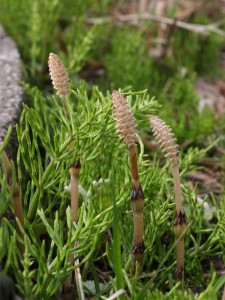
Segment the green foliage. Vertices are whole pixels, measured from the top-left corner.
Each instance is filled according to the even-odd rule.
[[[179,74],[177,74],[172,78],[168,80],[165,93],[158,96],[160,101],[165,109],[161,111],[161,116],[163,120],[168,120],[168,124],[172,127],[177,139],[179,144],[189,140],[195,140],[196,145],[200,145],[205,138],[205,136],[209,135],[212,131],[214,126],[215,118],[212,112],[206,107],[204,111],[202,112],[199,111],[199,101],[197,93],[194,84],[195,77],[191,78],[190,77],[186,78]]]
[[[171,35],[169,49],[162,64],[151,56],[145,39],[148,33],[131,26],[116,27],[111,24],[90,27],[85,23],[89,10],[101,18],[102,10],[106,13],[112,1],[63,1],[55,0],[50,3],[43,0],[37,1],[1,0],[0,19],[9,34],[13,36],[20,49],[29,81],[47,82],[47,59],[50,51],[59,53],[72,76],[72,92],[67,102],[73,116],[68,120],[64,104],[55,96],[45,96],[50,87],[44,86],[44,92],[27,84],[24,87],[32,105],[24,105],[17,131],[19,146],[17,156],[17,166],[13,168],[12,186],[8,186],[6,170],[1,158],[0,179],[0,264],[2,272],[14,278],[18,292],[25,299],[49,299],[59,297],[66,277],[77,268],[68,258],[73,253],[78,259],[86,295],[100,299],[106,299],[112,294],[125,289],[126,295],[120,294],[120,299],[217,299],[225,282],[225,276],[217,274],[211,258],[221,256],[224,261],[225,241],[225,213],[224,198],[219,205],[212,194],[199,201],[197,187],[192,192],[184,180],[190,173],[198,168],[198,164],[211,148],[201,148],[212,131],[224,129],[223,121],[217,121],[209,110],[198,111],[199,98],[194,87],[197,75],[215,76],[218,71],[218,56],[222,40],[214,34],[203,36],[181,29],[175,28]],[[148,115],[158,113],[172,128],[179,143],[193,144],[199,148],[185,148],[181,155],[180,168],[185,211],[188,218],[188,229],[185,241],[186,282],[174,283],[173,274],[175,263],[175,242],[173,232],[174,211],[175,207],[172,176],[169,165],[156,158],[150,161],[141,139],[149,130]],[[133,231],[132,209],[129,203],[131,179],[127,147],[119,140],[111,112],[111,92],[106,91],[108,87],[117,89],[122,87],[136,119],[137,128],[140,134],[138,148],[138,161],[141,185],[145,196],[144,221],[145,250],[142,276],[129,275],[130,253]],[[69,169],[78,158],[82,161],[79,183],[79,214],[77,223],[72,222],[69,204],[70,200]],[[105,65],[105,76],[97,81],[101,88],[80,80],[79,73],[93,57]],[[21,228],[19,221],[7,219],[12,209],[11,203],[16,177],[19,182],[25,217],[25,228]],[[24,256],[18,251],[17,242],[21,240],[16,231],[16,221],[24,235]],[[212,21],[206,16],[195,16],[192,21],[199,24],[207,24]],[[211,221],[207,218],[206,204],[215,207]],[[10,131],[0,148],[0,155],[7,144]],[[224,138],[220,142],[224,147]],[[71,158],[72,151],[75,155]]]
[[[15,273],[16,280],[21,294],[28,298],[32,295],[43,298],[48,298],[55,294],[67,276],[74,268],[68,260],[69,250],[76,240],[80,240],[80,245],[74,250],[78,257],[84,257],[81,261],[81,265],[89,261],[89,257],[95,258],[94,252],[100,238],[112,223],[112,204],[114,199],[117,206],[122,209],[126,203],[128,196],[126,187],[129,183],[129,165],[122,169],[125,154],[127,158],[127,153],[117,137],[113,120],[111,114],[111,101],[109,95],[105,96],[96,87],[92,89],[92,94],[88,97],[83,87],[74,91],[68,103],[72,113],[72,118],[68,121],[65,114],[65,108],[56,97],[46,99],[38,89],[30,88],[27,84],[26,89],[28,94],[33,96],[34,107],[30,108],[25,105],[20,122],[17,127],[19,146],[17,158],[18,172],[18,178],[22,189],[21,193],[24,200],[24,211],[26,220],[24,233],[25,253],[24,260],[22,261],[23,271],[17,270],[19,254],[16,246],[12,254],[15,259],[7,264],[7,269],[12,268]],[[71,223],[70,214],[67,213],[65,223],[65,210],[69,203],[69,196],[65,189],[68,180],[69,168],[79,156],[81,160],[82,166],[80,177],[80,183],[86,197],[80,204],[79,221],[75,229]],[[140,93],[133,96],[136,100],[134,110],[144,106],[144,95]],[[157,103],[153,100],[149,100],[146,110],[146,115],[156,111]],[[113,196],[107,192],[110,186],[106,182],[115,180],[119,183],[115,187]],[[117,170],[118,175],[128,180],[125,186],[112,172],[112,167]],[[2,179],[3,186],[7,189],[6,176],[3,168]],[[43,240],[40,244],[40,239],[43,234],[47,234],[50,245]],[[23,175],[22,164],[26,170],[29,180],[28,185]],[[94,183],[102,178],[102,184],[94,188]],[[69,226],[68,236],[64,237],[65,225]],[[14,233],[14,239],[10,243],[15,243],[16,233],[12,226],[9,227]],[[75,140],[74,148],[69,147],[71,140]],[[71,161],[71,151],[75,151],[76,155]],[[4,193],[8,196],[5,201],[12,198],[11,194]],[[140,120],[140,124],[143,124],[144,114]],[[42,278],[48,275],[48,280]],[[122,151],[124,155],[118,155]]]
[[[0,262],[2,262],[4,257],[7,255],[9,248],[8,250],[9,240],[9,234],[7,226],[6,220],[3,218],[1,222],[0,233],[0,247],[1,251],[0,256]]]
[[[84,19],[86,11],[90,4],[90,0],[80,1],[76,1],[76,5],[72,0],[67,0],[63,2],[55,0],[50,3],[43,0],[33,1],[28,0],[18,1],[20,0],[12,1],[3,0],[1,3],[0,20],[4,25],[6,30],[14,39],[17,43],[21,54],[25,62],[27,62],[26,69],[27,77],[32,76],[33,80],[39,83],[40,79],[43,80],[40,76],[44,75],[46,71],[46,62],[50,52],[60,52],[61,50],[68,51],[69,57],[73,54],[75,58],[71,61],[79,62],[82,61],[87,48],[91,40],[90,34],[84,24]],[[82,55],[78,47],[87,33],[87,36],[84,40],[82,47],[86,46]]]
[[[111,113],[111,100],[109,94],[103,95],[96,86],[88,96],[82,85],[71,94],[69,104],[72,114],[71,121],[66,119],[65,108],[57,97],[46,98],[40,91],[27,85],[26,90],[34,99],[34,108],[25,105],[17,131],[19,143],[18,156],[18,177],[22,189],[21,193],[24,204],[25,220],[24,239],[25,253],[22,259],[15,242],[20,239],[11,223],[3,217],[0,233],[1,237],[8,241],[9,246],[1,245],[1,258],[2,262],[6,259],[4,270],[5,274],[13,272],[19,293],[27,299],[33,296],[37,298],[49,299],[58,294],[65,279],[76,267],[68,260],[69,254],[76,254],[84,271],[83,279],[86,293],[93,295],[108,295],[110,290],[119,291],[127,286],[133,299],[152,299],[151,297],[164,297],[170,299],[176,294],[192,298],[192,291],[178,291],[178,285],[172,286],[171,273],[175,263],[174,240],[172,229],[174,209],[171,175],[167,164],[162,170],[155,164],[150,165],[144,151],[144,147],[140,139],[139,163],[140,179],[145,195],[145,208],[144,212],[146,249],[143,261],[144,276],[131,278],[128,274],[132,236],[132,213],[129,201],[130,185],[130,174],[127,147],[119,141]],[[221,226],[222,215],[219,210],[217,215],[218,225],[212,227],[203,217],[204,203],[198,203],[196,194],[184,187],[185,205],[189,222],[186,244],[186,267],[188,275],[188,284],[197,287],[201,283],[202,289],[207,287],[206,293],[215,296],[219,290],[214,291],[213,287],[217,282],[214,277],[212,287],[208,287],[202,276],[196,281],[195,272],[202,274],[201,262],[213,256],[222,254],[223,242],[218,243]],[[79,156],[81,160],[80,187],[81,192],[78,223],[74,225],[71,220],[69,204],[69,195],[67,190],[69,167]],[[149,98],[145,92],[131,93],[127,97],[140,127],[147,128],[147,116],[158,109],[157,101]],[[105,271],[114,270],[115,278],[109,277],[102,286],[96,273],[95,268],[103,259],[107,261]],[[182,160],[185,170],[192,169],[192,164],[203,157],[206,152],[194,150],[186,155]],[[4,167],[1,178],[3,189],[7,189]],[[107,232],[112,227],[113,246],[110,244]],[[27,184],[22,171],[23,164],[30,180]],[[93,284],[87,280],[85,273],[93,277]],[[166,280],[170,281],[170,293],[167,292]],[[74,149],[69,147],[71,139],[75,140]],[[154,284],[154,291],[150,292],[148,287]],[[79,246],[70,248],[79,239]],[[9,192],[5,192],[8,200],[12,197]],[[75,151],[76,155],[71,159],[71,151]],[[18,267],[21,260],[22,268]]]
[[[131,86],[133,90],[142,90],[148,87],[152,96],[156,96],[162,106],[161,115],[167,123],[171,125],[176,134],[178,141],[182,143],[186,138],[193,143],[199,145],[214,130],[217,123],[209,110],[198,113],[198,97],[195,90],[195,79],[197,75],[211,76],[214,80],[219,71],[219,52],[223,44],[223,39],[216,34],[202,35],[175,27],[171,34],[168,47],[163,62],[154,59],[148,46],[152,47],[152,43],[149,44],[149,35],[154,39],[158,28],[155,23],[145,27],[142,31],[133,26],[123,26],[117,27],[110,23],[91,27],[86,24],[89,10],[93,12],[93,16],[104,16],[104,12],[110,9],[111,1],[106,0],[96,1],[87,0],[74,2],[70,0],[63,1],[56,0],[49,3],[43,0],[32,2],[28,0],[19,1],[3,0],[1,4],[0,19],[9,34],[13,36],[18,45],[26,66],[26,77],[40,87],[47,79],[47,59],[50,52],[58,53],[63,60],[74,80],[73,86],[79,85],[79,71],[91,64],[92,59],[97,59],[105,70],[97,82],[102,90]],[[201,13],[190,18],[190,22],[206,25],[214,22],[211,18]],[[169,7],[168,14],[173,17],[176,7]],[[88,75],[92,81],[92,72]]]
[[[116,29],[113,35],[111,45],[111,51],[107,55],[105,59],[105,63],[108,74],[109,81],[112,85],[112,87],[117,89],[122,86],[127,86],[131,85],[134,90],[143,89],[148,88],[150,79],[152,60],[150,56],[148,55],[147,50],[142,34],[134,28],[127,27],[123,28]]]
[[[176,28],[171,38],[172,51],[172,57],[168,57],[168,61],[178,72],[180,68],[185,68],[189,71],[196,71],[199,75],[210,76],[214,78],[218,74],[219,66],[219,56],[223,43],[223,38],[215,34],[203,35],[199,35],[199,34],[177,28]],[[191,23],[202,25],[207,25],[213,23],[213,20],[208,17],[204,15],[197,15],[191,19]]]
[[[197,52],[196,59],[196,70],[199,74],[204,76],[207,75],[213,77],[219,73],[219,62],[220,52],[224,42],[223,38],[219,36],[214,34],[210,34],[209,36],[199,38],[199,51]],[[201,24],[206,25],[212,23],[211,19],[203,15],[200,15],[192,20],[198,24]]]

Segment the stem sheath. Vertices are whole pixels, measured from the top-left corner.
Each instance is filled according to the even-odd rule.
[[[136,146],[134,143],[129,149],[130,161],[132,177],[131,202],[131,204],[133,211],[134,235],[133,233],[133,244],[131,254],[131,270],[130,270],[132,274],[136,274],[136,264],[138,264],[138,269],[140,272],[140,267],[143,254],[145,248],[143,238],[143,217],[144,199],[144,195],[142,189],[140,185],[138,170],[137,159]]]

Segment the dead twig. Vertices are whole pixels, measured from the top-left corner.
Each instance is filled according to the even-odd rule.
[[[167,17],[156,15],[148,13],[143,13],[145,14],[137,14],[121,15],[111,16],[99,18],[89,18],[87,19],[87,23],[92,25],[97,24],[101,25],[107,23],[115,22],[116,23],[126,23],[137,24],[139,20],[140,21],[144,21],[151,20],[156,22],[163,23],[169,25],[173,25],[177,27],[182,28],[189,31],[195,32],[200,34],[207,35],[211,33],[215,33],[223,37],[225,37],[225,31],[224,31],[219,28],[218,27],[225,23],[225,19],[220,20],[217,22],[210,24],[207,25],[193,24]]]

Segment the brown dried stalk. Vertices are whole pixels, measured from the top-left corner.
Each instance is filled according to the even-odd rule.
[[[152,130],[157,142],[168,159],[172,167],[174,183],[176,204],[176,211],[174,225],[174,230],[176,241],[176,253],[177,257],[176,276],[177,279],[182,279],[184,268],[184,236],[187,228],[185,215],[182,211],[182,198],[180,181],[179,168],[179,155],[178,146],[175,139],[171,129],[166,123],[156,116],[150,115],[149,118]]]
[[[52,82],[54,88],[56,89],[57,93],[65,105],[66,106],[67,114],[68,119],[71,119],[71,112],[69,106],[67,102],[67,97],[70,93],[70,88],[69,77],[66,69],[64,65],[60,59],[56,54],[50,53],[48,62],[49,66],[49,72]],[[71,192],[71,214],[72,220],[77,223],[78,215],[78,200],[79,174],[81,165],[80,164],[80,160],[77,160],[69,170],[70,174]],[[80,283],[81,278],[80,274],[80,270],[78,267],[75,271],[75,275],[78,289],[82,296],[84,297],[83,289],[80,289],[82,282]],[[64,284],[65,291],[69,291],[71,289],[72,279],[72,275],[68,276]],[[70,254],[69,260],[72,261],[74,260],[74,256]],[[73,149],[74,142],[73,140],[69,146]],[[72,150],[71,157],[75,154]]]
[[[137,136],[137,132],[135,122],[134,124],[135,119],[132,113],[126,100],[118,91],[114,91],[112,95],[114,119],[116,120],[116,126],[117,130],[121,133],[120,138],[124,140],[128,147],[129,151],[131,169],[132,177],[132,183],[131,196],[130,198],[133,211],[133,219],[134,227],[133,244],[131,252],[132,259],[131,260],[131,273],[134,274],[136,273],[136,263],[140,266],[142,258],[144,252],[143,229],[143,217],[144,199],[144,195],[140,184],[138,171],[137,158],[136,147],[137,149],[136,142],[138,141]]]
[[[12,200],[12,204],[14,212],[15,220],[17,217],[23,229],[24,227],[24,216],[22,204],[22,200],[20,194],[20,188],[18,182],[16,182],[14,188]],[[10,187],[12,184],[12,170],[10,162],[8,157],[5,151],[3,150],[2,155],[3,153],[3,158],[7,173],[7,178],[8,186]],[[16,231],[22,240],[24,240],[24,238],[23,234],[20,229],[16,221]],[[17,245],[20,252],[23,257],[24,251],[24,245],[17,241]]]

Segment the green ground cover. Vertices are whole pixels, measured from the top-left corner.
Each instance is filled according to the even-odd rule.
[[[173,26],[160,57],[154,56],[152,50],[157,47],[156,39],[160,34],[160,24],[150,20],[145,21],[142,25],[119,22],[114,17],[102,24],[91,24],[95,20],[121,12],[126,16],[131,1],[53,0],[55,1],[2,0],[0,6],[0,20],[7,32],[16,42],[22,58],[24,77],[24,87],[27,97],[17,129],[19,145],[16,162],[11,161],[13,182],[9,184],[7,171],[2,158],[0,173],[0,271],[14,280],[17,293],[24,299],[60,299],[64,297],[63,284],[68,275],[76,268],[69,260],[69,254],[77,254],[86,299],[110,299],[117,292],[121,292],[119,299],[220,299],[225,280],[225,215],[224,190],[225,130],[224,113],[218,114],[207,107],[199,112],[200,98],[195,85],[196,79],[201,77],[214,84],[225,77],[219,58],[224,49],[225,39],[220,33],[211,31],[205,35]],[[135,275],[130,274],[130,255],[133,233],[133,219],[130,199],[131,178],[127,147],[119,140],[112,114],[112,93],[115,89],[123,92],[134,114],[139,134],[138,151],[138,162],[141,185],[145,195],[144,216],[144,231],[145,251],[142,263],[142,271]],[[174,281],[174,269],[176,264],[175,243],[173,228],[175,209],[172,169],[154,142],[148,118],[150,114],[157,114],[171,127],[180,146],[180,166],[183,202],[188,224],[185,240],[185,278],[180,282]],[[65,107],[53,90],[48,71],[48,57],[51,52],[56,53],[63,61],[68,71],[71,82],[71,93],[67,101],[73,118],[67,119]],[[69,170],[78,157],[81,161],[79,181],[79,199],[78,222],[73,224],[70,212]],[[222,11],[212,0],[203,10],[196,10],[187,18],[186,23],[208,25],[224,18]],[[13,210],[12,201],[17,179],[20,189],[24,214],[24,226],[17,220],[11,220],[6,216]],[[213,171],[211,176],[218,177],[220,188],[215,189],[203,181],[191,180],[192,174],[205,169],[206,161]],[[71,299],[83,299],[75,284],[71,292]],[[175,17],[178,6],[174,5],[168,8],[166,15],[171,18]],[[25,247],[22,255],[18,248],[18,241]],[[8,135],[0,148],[1,155],[8,139]],[[16,221],[21,231],[23,240],[16,229]],[[70,144],[73,139],[74,143],[72,150]],[[72,247],[79,240],[79,246]],[[72,151],[76,154],[71,158]],[[221,31],[225,29],[221,24]]]

